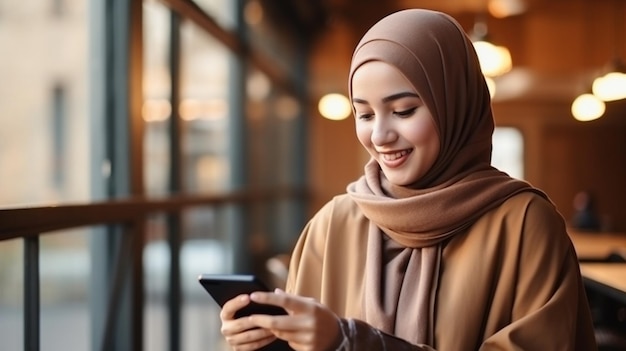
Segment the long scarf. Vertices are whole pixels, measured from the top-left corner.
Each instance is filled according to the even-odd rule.
[[[444,184],[436,189],[422,190],[397,189],[404,197],[396,198],[389,195],[395,188],[387,183],[375,161],[370,161],[365,168],[365,175],[348,187],[348,192],[371,223],[367,234],[368,245],[366,263],[366,281],[363,308],[366,321],[384,331],[416,343],[434,345],[434,307],[443,246],[446,240],[470,226],[478,217],[497,206],[516,193],[531,190],[544,196],[542,192],[493,168],[476,173],[472,173],[453,184]],[[389,190],[385,192],[384,183]]]

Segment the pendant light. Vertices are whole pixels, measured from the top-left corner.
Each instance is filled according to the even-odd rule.
[[[594,79],[591,85],[591,93],[588,92],[580,95],[574,100],[571,106],[571,112],[575,119],[581,121],[591,121],[600,118],[604,114],[606,107],[605,102],[626,99],[626,67],[619,57],[619,25],[624,22],[622,18],[623,8],[621,6],[614,11],[615,16],[614,29],[615,51],[614,58],[608,66],[607,73]]]
[[[348,118],[352,112],[352,108],[349,99],[345,95],[337,93],[332,93],[323,96],[318,103],[318,109],[321,115],[325,118],[332,120],[342,120]]]
[[[593,94],[589,93],[584,93],[577,97],[573,102],[571,106],[571,110],[572,114],[576,120],[585,122],[594,120],[600,118],[604,113],[606,108],[605,103]]]
[[[488,41],[486,22],[480,18],[475,21],[472,33],[470,35],[479,60],[482,72],[487,77],[496,77],[501,75],[510,71],[512,67],[512,61],[510,53],[506,47],[495,45]]]
[[[626,99],[626,72],[622,69],[615,69],[606,74],[595,79],[592,85],[593,94],[603,101],[614,101],[624,99]]]
[[[524,0],[489,0],[487,7],[491,15],[497,18],[502,18],[519,15],[527,11],[527,6]]]
[[[620,48],[617,46],[623,45],[623,40],[620,40],[620,24],[623,24],[623,14],[624,10],[623,5],[615,9],[614,14],[615,15],[613,29],[614,27],[614,58],[608,66],[607,73],[602,76],[598,77],[593,81],[592,88],[593,94],[604,101],[613,101],[622,99],[626,99],[626,66],[619,56],[620,52]]]

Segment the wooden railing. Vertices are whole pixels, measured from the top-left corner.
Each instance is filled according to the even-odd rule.
[[[274,189],[261,191],[244,191],[213,195],[195,195],[173,196],[161,199],[151,198],[134,198],[84,204],[69,204],[22,208],[12,208],[0,209],[0,241],[23,238],[24,242],[24,350],[40,351],[40,310],[39,237],[54,231],[77,228],[86,226],[122,224],[127,229],[124,234],[137,233],[148,216],[159,213],[174,213],[192,207],[217,207],[223,205],[235,205],[248,206],[252,204],[286,199],[306,201],[306,191],[302,189]],[[118,256],[111,285],[106,320],[100,343],[102,350],[111,350],[110,338],[120,296],[121,280],[120,274],[129,267],[127,252],[143,249],[143,241],[133,240],[132,235],[124,235],[122,250]],[[143,295],[135,293],[133,307],[133,330],[139,331],[143,329],[142,313]],[[141,335],[133,345],[132,350],[142,350]],[[135,279],[135,291],[141,291],[143,286],[142,279]],[[134,270],[142,270],[141,261],[130,262]]]

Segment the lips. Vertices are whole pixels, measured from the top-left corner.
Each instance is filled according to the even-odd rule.
[[[389,168],[399,167],[407,159],[409,154],[412,153],[413,149],[407,149],[399,151],[386,153],[380,153],[381,157],[381,161]]]

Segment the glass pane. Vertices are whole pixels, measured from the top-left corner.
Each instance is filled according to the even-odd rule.
[[[194,227],[184,226],[183,241],[180,254],[181,280],[183,296],[182,324],[181,328],[183,349],[196,351],[207,350],[222,350],[223,339],[220,332],[219,308],[197,281],[198,275],[204,273],[231,273],[226,242],[226,235],[217,235],[225,231],[218,229],[224,225],[219,220],[225,216],[216,212],[215,208],[203,208],[183,211],[183,223],[195,223]],[[167,341],[169,329],[167,299],[170,268],[170,247],[167,241],[168,233],[166,216],[156,216],[149,219],[147,228],[148,238],[143,257],[147,298],[144,316],[146,327],[144,338],[146,349],[153,351],[167,351]]]
[[[0,68],[0,76],[3,82],[0,86],[0,179],[11,182],[11,187],[4,187],[0,194],[0,204],[9,206],[49,202],[82,201],[89,198],[89,173],[88,58],[88,43],[87,0],[78,0],[70,2],[55,1],[54,6],[48,1],[12,1],[10,6],[4,6],[0,23],[0,55],[3,59]]]
[[[220,332],[221,324],[219,316],[220,308],[212,299],[208,293],[204,293],[194,300],[187,301],[183,307],[183,325],[185,326],[182,331],[182,350],[189,351],[203,351],[207,350],[224,351],[233,350],[226,343]],[[199,289],[202,289],[199,283]]]
[[[167,241],[167,224],[165,215],[150,217],[147,222],[147,239],[143,254],[143,261],[146,303],[145,302],[144,317],[145,326],[144,339],[144,348],[147,350],[158,351],[165,351],[168,347],[168,336],[169,330],[167,301],[169,272],[170,272],[170,250]]]
[[[184,22],[181,29],[182,41],[181,104],[179,112],[183,121],[183,149],[184,187],[190,192],[210,192],[227,189],[229,184],[228,133],[230,66],[231,55],[224,47],[202,30],[190,22]]]
[[[299,150],[297,146],[301,141],[297,132],[298,123],[301,116],[301,106],[299,101],[291,94],[278,89],[265,75],[258,71],[252,69],[247,81],[247,107],[246,112],[248,119],[249,166],[250,180],[253,186],[267,187],[276,186],[293,185],[296,181],[296,173],[295,161],[302,156],[298,154]]]
[[[23,254],[23,242],[20,238],[15,240],[3,241],[0,242],[0,340],[2,340],[2,347],[8,350],[21,350],[23,347],[23,266],[24,259]]]
[[[199,208],[186,210],[183,215],[184,227],[184,240],[181,250],[181,276],[184,304],[182,313],[183,319],[182,337],[184,350],[191,351],[211,350],[226,351],[224,340],[220,332],[221,323],[219,317],[220,308],[205,291],[197,281],[198,275],[205,273],[232,273],[232,269],[230,249],[232,238],[229,238],[229,210],[224,208]]]
[[[249,176],[248,178],[252,188],[256,188],[270,185],[274,183],[271,172],[274,165],[269,163],[279,158],[270,157],[272,151],[276,146],[276,141],[273,136],[274,122],[273,104],[275,89],[271,80],[262,72],[249,67],[249,74],[247,78],[246,89],[246,111],[248,130],[248,149],[249,159],[248,170]]]
[[[238,1],[226,0],[192,0],[211,17],[222,27],[231,28],[235,27],[235,7]]]
[[[223,346],[223,338],[220,331],[219,307],[203,289],[197,280],[198,275],[204,273],[232,273],[226,242],[226,235],[216,235],[224,231],[217,228],[221,226],[218,219],[224,216],[216,214],[215,208],[189,209],[182,214],[184,223],[195,223],[195,228],[183,224],[185,240],[182,244],[180,255],[180,268],[183,303],[181,314],[182,349],[191,351],[214,350],[229,350]],[[170,261],[170,247],[167,241],[168,233],[166,216],[156,216],[149,219],[147,229],[147,241],[143,257],[145,277],[146,301],[144,313],[145,328],[144,341],[147,350],[156,351],[164,351],[168,349],[169,322],[167,301],[169,285]]]
[[[494,131],[493,138],[492,165],[497,168],[515,178],[523,179],[524,175],[524,157],[523,153],[524,147],[524,142],[523,137],[519,129],[511,127],[496,127]]]
[[[91,327],[89,300],[89,288],[91,281],[90,237],[92,232],[86,228],[77,229],[46,234],[40,237],[40,260],[41,326],[41,350],[55,351],[59,350],[70,351],[88,350],[91,346]],[[71,331],[71,337],[68,337],[68,331]]]
[[[282,18],[274,17],[270,18],[270,11],[266,11],[263,6],[263,1],[255,0],[249,0],[244,7],[244,20],[248,28],[249,41],[253,48],[269,59],[276,68],[287,76],[295,76],[301,72],[297,72],[298,66],[297,50],[300,46],[299,42],[303,39],[298,37],[298,33],[294,31],[292,23],[287,22]]]
[[[144,144],[145,187],[147,195],[160,195],[168,193],[168,189],[170,162],[170,130],[171,106],[170,102],[171,86],[169,61],[170,10],[158,1],[144,1],[144,32],[144,81],[143,85],[144,101],[142,112],[143,117],[146,122]]]

